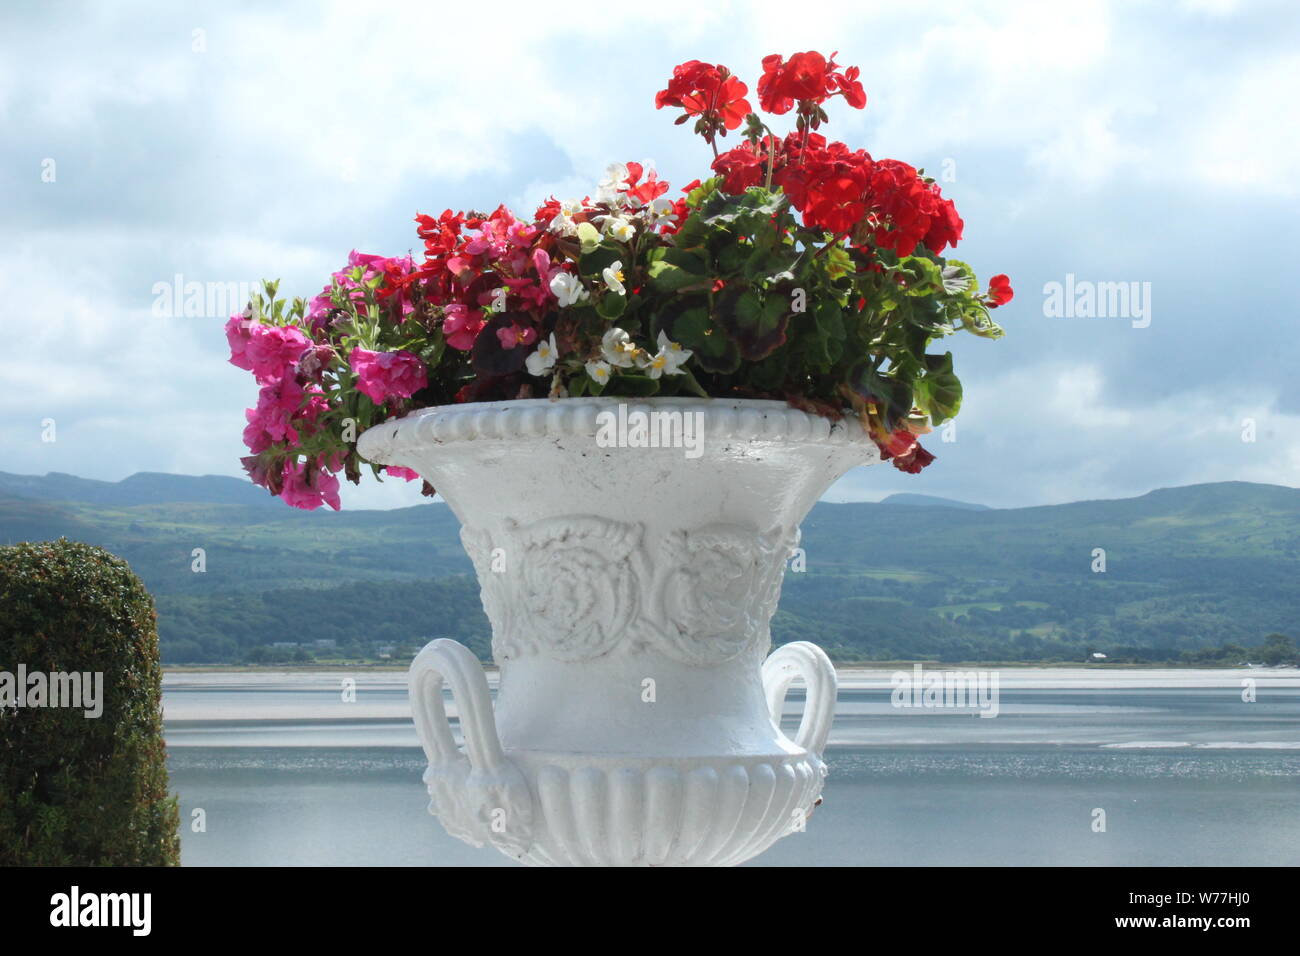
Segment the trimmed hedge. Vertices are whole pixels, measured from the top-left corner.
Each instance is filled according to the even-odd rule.
[[[20,705],[1,697],[0,716],[0,865],[176,865],[179,861],[179,816],[176,798],[169,795],[162,728],[161,679],[155,613],[151,597],[125,561],[101,549],[62,539],[0,548],[0,667],[15,683],[20,665],[29,673],[102,673],[102,714],[89,719],[82,708]]]

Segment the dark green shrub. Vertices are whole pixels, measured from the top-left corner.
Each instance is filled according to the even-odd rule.
[[[82,708],[16,705],[0,685],[0,865],[176,865],[179,860],[179,819],[176,799],[169,795],[162,728],[161,679],[154,608],[151,597],[126,562],[101,549],[61,539],[0,548],[0,671],[9,674],[11,689],[22,664],[28,674],[102,673],[101,715],[87,718]]]

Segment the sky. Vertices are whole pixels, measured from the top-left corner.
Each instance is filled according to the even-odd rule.
[[[753,87],[764,55],[815,49],[862,69],[867,109],[832,108],[827,134],[879,157],[899,158],[934,174],[967,223],[957,254],[982,276],[1009,274],[1017,297],[995,314],[1007,335],[995,343],[964,334],[947,340],[966,391],[955,429],[923,440],[938,460],[917,477],[883,466],[854,469],[827,494],[831,500],[874,500],[904,490],[1007,507],[1140,495],[1156,488],[1230,479],[1300,486],[1300,321],[1291,256],[1300,235],[1300,6],[1292,2],[1027,3],[660,3],[391,4],[4,4],[0,12],[0,471],[118,480],[138,471],[241,475],[243,411],[257,396],[250,375],[226,363],[224,289],[278,276],[282,294],[314,296],[353,249],[391,255],[420,250],[413,215],[505,204],[529,212],[544,198],[588,195],[611,161],[648,160],[675,186],[707,175],[708,147],[652,104],[675,64],[691,58],[725,64]],[[370,481],[344,490],[344,507],[398,507],[420,501],[414,485]],[[177,279],[215,292],[199,316],[172,309]]]

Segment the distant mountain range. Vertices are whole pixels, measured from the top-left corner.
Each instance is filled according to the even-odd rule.
[[[990,510],[988,505],[970,503],[921,494],[905,493],[895,493],[878,502],[883,505],[897,505],[923,507],[941,507],[968,510]]]
[[[241,504],[251,506],[284,507],[280,502],[247,480],[223,476],[190,476],[151,472],[137,473],[117,482],[98,481],[52,471],[44,476],[22,475],[0,472],[0,495],[11,495],[50,501],[63,501],[128,506],[161,503]]]
[[[163,503],[242,504],[253,506],[284,507],[280,502],[247,480],[223,476],[191,476],[152,472],[137,473],[117,482],[87,479],[60,472],[50,472],[43,476],[22,475],[0,472],[0,495],[10,495],[49,501],[65,501],[117,505]],[[921,494],[897,493],[884,498],[879,504],[944,507],[972,510],[988,510],[988,506]]]
[[[773,631],[776,640],[813,639],[842,659],[1077,660],[1097,650],[1115,659],[1169,660],[1234,644],[1224,654],[1246,653],[1271,633],[1300,634],[1300,489],[1230,481],[1157,490],[1142,497],[1003,510],[923,495],[893,495],[879,503],[817,504],[802,528],[808,571],[788,574]],[[156,596],[165,661],[233,662],[278,646],[333,640],[333,653],[370,656],[381,646],[398,656],[433,636],[453,636],[486,654],[489,634],[452,514],[440,501],[392,511],[297,512],[239,478],[141,473],[114,484],[55,473],[41,477],[0,473],[0,544],[65,536],[103,546],[128,559]],[[194,548],[203,548],[205,572],[192,571]]]

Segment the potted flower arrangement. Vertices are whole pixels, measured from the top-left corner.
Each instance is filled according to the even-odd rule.
[[[830,484],[852,466],[883,460],[914,474],[933,461],[917,438],[957,413],[962,394],[951,356],[930,343],[961,331],[992,339],[1002,334],[989,315],[1013,296],[1005,274],[982,286],[969,265],[947,255],[964,230],[954,205],[921,170],[825,139],[828,104],[866,105],[858,71],[813,52],[764,58],[752,110],[749,87],[724,66],[692,61],[679,65],[654,101],[699,133],[712,153],[711,174],[675,192],[655,171],[634,162],[613,164],[589,197],[547,201],[524,219],[506,208],[416,216],[423,254],[390,258],[354,253],[317,297],[283,301],[274,282],[226,327],[234,364],[252,372],[261,389],[245,430],[251,479],[297,508],[338,507],[338,475],[358,482],[363,467],[440,492],[462,523],[462,539],[477,569],[502,679],[494,714],[481,668],[463,646],[434,640],[411,665],[412,706],[427,755],[431,808],[453,834],[538,864],[740,863],[803,824],[822,788],[824,746],[834,705],[834,669],[813,644],[790,644],[768,657],[769,623],[802,518]],[[785,690],[797,676],[810,685],[802,722],[793,740],[778,730]],[[456,748],[443,707],[444,682],[457,698],[466,751]],[[761,115],[794,117],[793,129],[780,136]]]

